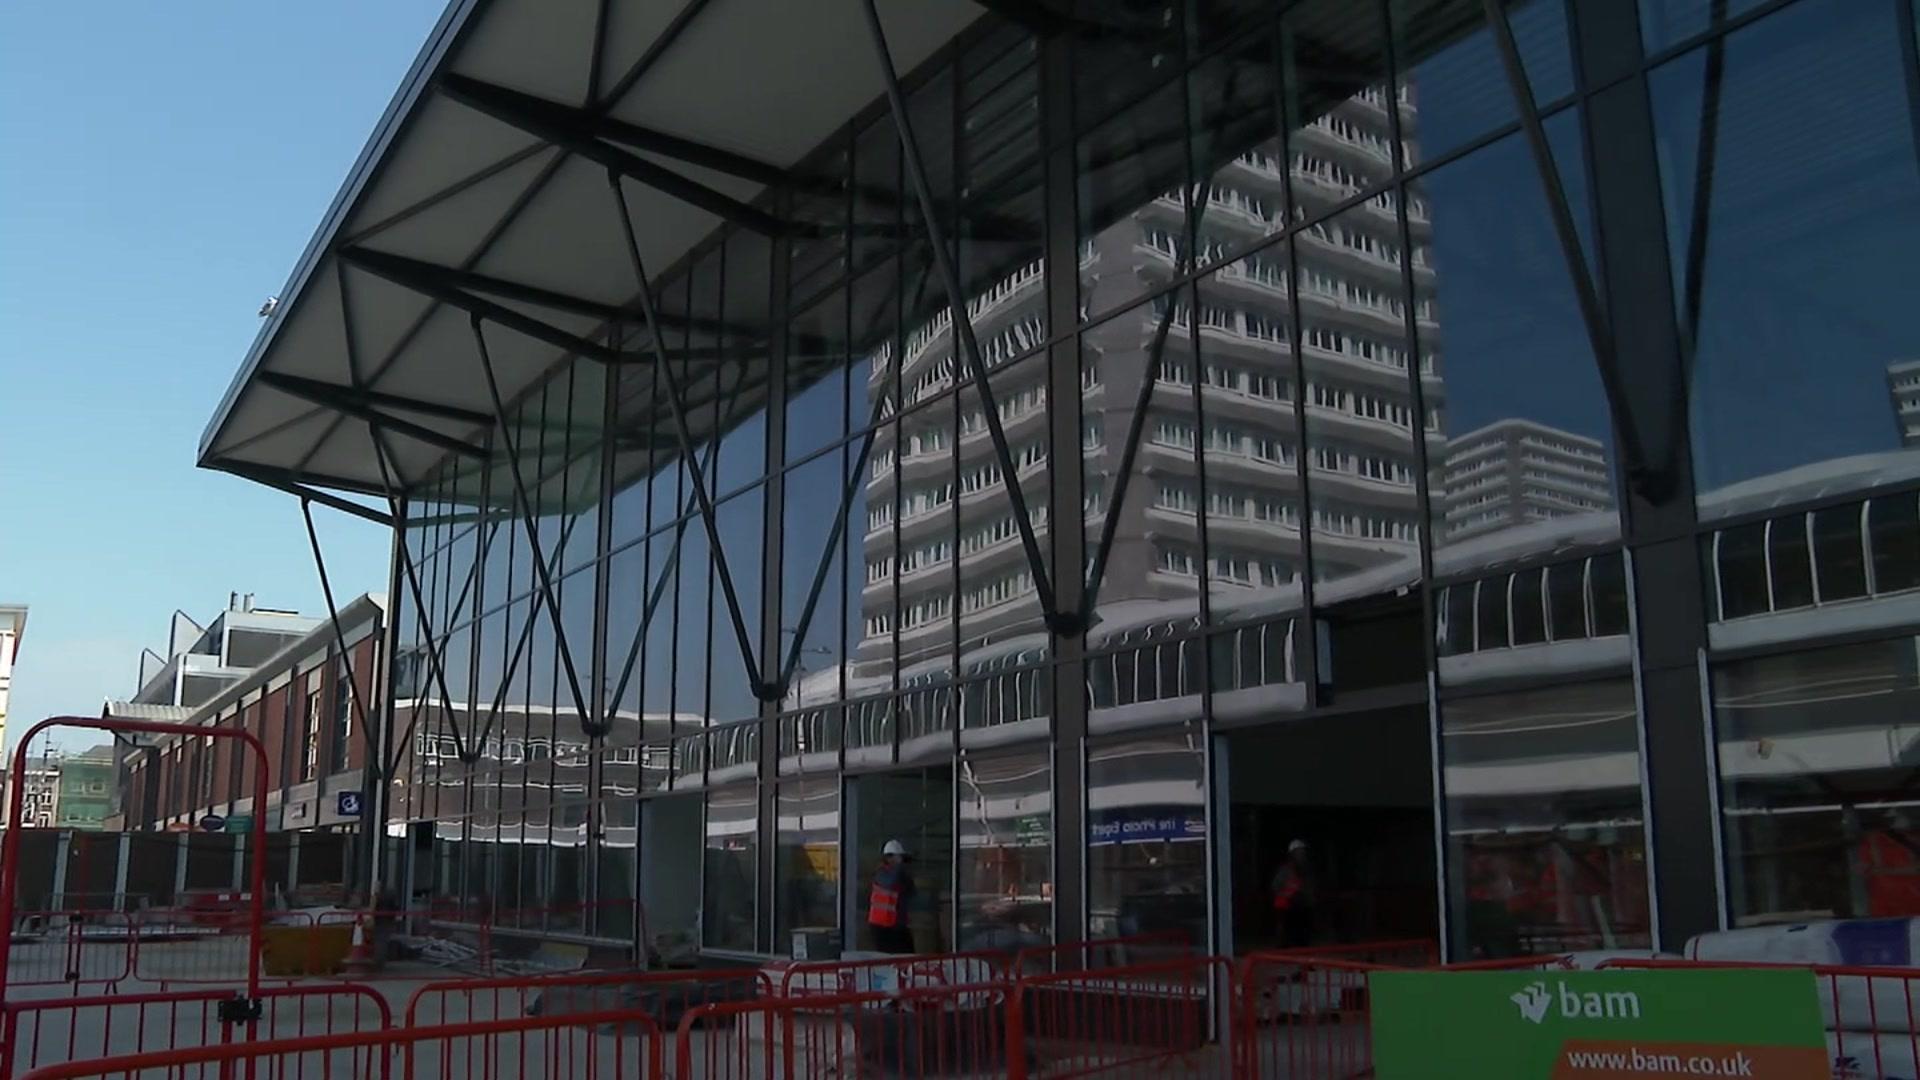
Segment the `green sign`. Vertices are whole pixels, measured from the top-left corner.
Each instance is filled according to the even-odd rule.
[[[228,833],[248,833],[252,831],[254,821],[250,815],[232,815],[224,819],[224,831]]]
[[[1811,971],[1786,969],[1460,972],[1376,972],[1370,978],[1375,1073],[1380,1080],[1600,1080],[1653,1080],[1664,1077],[1752,1077],[1761,1080],[1828,1080],[1831,1075],[1815,978]]]

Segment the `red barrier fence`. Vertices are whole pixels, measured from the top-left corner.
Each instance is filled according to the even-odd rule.
[[[705,1006],[772,996],[775,988],[766,972],[751,968],[645,972],[619,972],[474,980],[450,980],[428,983],[413,992],[404,1010],[405,1025],[479,1022],[533,1016],[559,1016],[608,1011],[644,1011],[665,1026],[673,1026],[684,1012]]]
[[[1014,955],[1014,970],[1025,973],[1111,968],[1195,956],[1194,943],[1184,931],[1173,930],[1024,948]]]
[[[680,1020],[666,1077],[676,1080],[745,1080],[764,1077],[891,1077],[908,1080],[926,1077],[1000,1076],[1009,1069],[1008,988],[1000,984],[905,990],[901,992],[781,997],[707,1006],[690,1011]]]
[[[63,910],[17,913],[13,918],[9,986],[35,986],[68,985],[78,993],[81,986],[111,986],[131,975],[134,935],[132,922],[127,914],[104,910]]]
[[[1912,1077],[1920,1074],[1920,970],[1909,968],[1783,963],[1633,959],[1604,962],[1602,968],[1671,970],[1738,969],[1781,967],[1811,970],[1816,977],[1834,1077]]]
[[[1024,1080],[1029,1074],[1055,1078],[1090,1076],[1145,1077],[1168,1075],[1227,1078],[1233,1075],[1225,1026],[1233,983],[1229,960],[1215,957],[1191,957],[1116,968],[1022,976],[1015,986],[1009,1017],[1015,1028],[1015,1045],[1025,1051],[1009,1063],[1012,1080]]]
[[[778,988],[780,996],[804,996],[837,995],[1005,981],[1017,969],[1008,953],[983,950],[957,953],[905,955],[853,960],[805,961],[785,965]]]
[[[0,1007],[0,1080],[49,1064],[163,1050],[188,1050],[272,1036],[339,1035],[383,1030],[391,1027],[391,1012],[384,998],[370,987],[354,983],[319,986],[266,988],[261,991],[257,1018],[231,990],[206,990],[11,1001]]]
[[[221,1080],[238,1075],[280,1080],[328,1080],[339,1077],[421,1080],[460,1077],[510,1078],[565,1077],[592,1080],[647,1080],[660,1074],[663,1039],[650,1017],[635,1012],[604,1012],[556,1019],[540,1018],[238,1043],[50,1065],[26,1074],[20,1080],[110,1080],[143,1075],[164,1076],[172,1080]]]

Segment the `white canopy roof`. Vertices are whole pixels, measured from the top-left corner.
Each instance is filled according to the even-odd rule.
[[[454,0],[434,30],[309,244],[202,438],[199,463],[259,479],[379,493],[383,477],[366,416],[382,416],[402,484],[417,481],[451,449],[488,427],[493,411],[469,324],[476,302],[488,312],[488,342],[508,406],[576,350],[567,339],[594,340],[613,314],[637,312],[633,271],[608,178],[609,159],[627,163],[622,184],[648,274],[656,278],[730,217],[749,222],[767,185],[885,93],[860,0],[696,0],[602,3],[591,0]],[[907,73],[985,12],[969,0],[913,0],[879,5],[896,67]]]

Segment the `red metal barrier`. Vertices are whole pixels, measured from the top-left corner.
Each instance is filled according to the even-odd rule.
[[[1052,1078],[1094,1076],[1117,1077],[1233,1077],[1232,1034],[1226,1023],[1233,982],[1229,960],[1217,957],[1197,956],[1115,968],[1022,976],[1016,985],[1008,1016],[1018,1051],[1009,1063],[1012,1080],[1024,1080],[1030,1072]]]
[[[1604,962],[1601,968],[1668,970],[1791,968],[1812,970],[1817,980],[1834,1077],[1847,1079],[1920,1076],[1920,969],[1910,968],[1810,964],[1806,963],[1627,959]]]
[[[914,954],[851,960],[802,961],[784,965],[777,990],[781,996],[813,996],[879,992],[916,988],[989,983],[1006,980],[1015,969],[1010,955],[1003,952],[985,950],[942,954]]]
[[[59,726],[117,734],[173,735],[188,739],[234,739],[253,755],[253,820],[251,834],[252,856],[246,907],[247,959],[241,976],[246,983],[249,997],[257,997],[267,856],[265,807],[267,802],[269,764],[263,743],[241,727],[201,726],[133,720],[80,717],[54,717],[40,721],[28,729],[15,744],[4,821],[24,821],[25,778],[32,741],[43,732]],[[0,835],[0,928],[13,929],[17,907],[22,829],[12,827]],[[0,1001],[6,1000],[10,980],[13,933],[0,933]],[[137,969],[138,946],[134,952]]]
[[[925,1077],[991,1076],[1004,1074],[1014,1045],[1007,1025],[1009,992],[1004,985],[912,989],[895,994],[873,993],[769,998],[696,1008],[680,1018],[668,1075],[673,1080],[744,1080],[763,1077],[795,1078],[881,1076],[910,1080]]]
[[[1344,959],[1322,959],[1288,952],[1275,954],[1255,954],[1242,960],[1237,990],[1235,1026],[1237,1076],[1308,1080],[1344,1080],[1371,1075],[1370,1015],[1365,982],[1372,971],[1392,970],[1392,966]]]
[[[319,986],[266,988],[259,993],[260,1017],[251,1021],[235,1006],[235,991],[210,989],[165,993],[113,995],[6,1002],[0,1012],[0,1080],[46,1065],[150,1051],[190,1049],[252,1039],[350,1034],[391,1028],[391,1012],[384,998],[371,988],[354,983]]]
[[[134,914],[131,924],[135,941],[131,951],[134,979],[164,987],[181,984],[241,984],[257,976],[266,927],[263,920],[257,927],[250,911],[192,908],[151,910]]]
[[[17,913],[13,918],[9,986],[68,985],[77,993],[82,986],[111,987],[132,974],[135,936],[129,916],[109,910],[65,910]]]
[[[1194,943],[1184,931],[1173,930],[1024,948],[1014,954],[1013,969],[1023,973],[1079,970],[1118,967],[1164,960],[1191,958],[1196,955]]]
[[[1367,980],[1374,971],[1439,968],[1435,942],[1405,941],[1261,952],[1240,959],[1235,984],[1234,1016],[1236,1076],[1296,1080],[1338,1080],[1371,1075],[1371,1016]],[[1566,957],[1557,954],[1472,961],[1444,966],[1447,971],[1499,971],[1565,968]]]
[[[164,1076],[172,1080],[206,1080],[242,1076],[282,1080],[381,1077],[418,1080],[470,1077],[494,1078],[575,1077],[593,1080],[648,1080],[659,1075],[663,1043],[658,1026],[643,1013],[615,1011],[552,1019],[544,1018],[283,1039],[152,1052],[45,1066],[23,1076],[21,1080],[114,1080],[143,1075]]]
[[[403,1014],[407,1025],[479,1022],[535,1016],[556,1016],[616,1010],[643,1010],[664,1025],[676,1024],[681,1015],[695,1008],[771,996],[774,986],[766,972],[753,968],[679,971],[618,972],[430,982],[416,990],[409,999]]]

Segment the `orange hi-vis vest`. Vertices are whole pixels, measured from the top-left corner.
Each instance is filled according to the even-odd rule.
[[[891,928],[899,924],[900,914],[899,909],[900,891],[897,887],[898,876],[883,873],[876,876],[870,892],[868,921],[870,925],[881,928]]]

